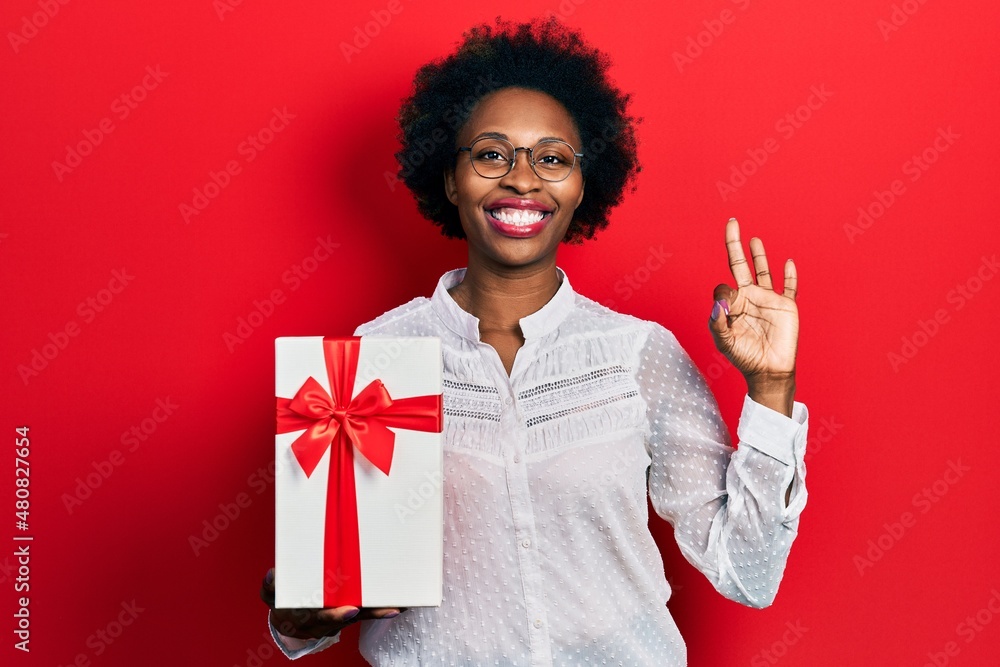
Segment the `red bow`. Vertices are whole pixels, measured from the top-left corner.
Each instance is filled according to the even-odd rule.
[[[292,449],[307,477],[311,476],[330,443],[338,447],[354,446],[374,465],[388,476],[390,471],[395,435],[388,426],[439,433],[442,429],[442,395],[430,395],[393,400],[381,380],[375,379],[348,401],[353,389],[361,343],[357,338],[349,340],[323,339],[324,353],[332,394],[332,398],[313,377],[308,377],[292,399],[277,398],[277,433],[285,433],[306,429],[292,444]]]

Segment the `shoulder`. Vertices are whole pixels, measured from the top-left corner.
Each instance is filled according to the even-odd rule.
[[[666,340],[676,343],[676,339],[671,331],[657,322],[639,318],[635,316],[615,311],[599,303],[577,293],[573,315],[569,318],[570,324],[610,336],[628,335],[642,343]]]
[[[432,315],[430,298],[425,297],[418,297],[386,312],[372,320],[361,325],[355,331],[355,336],[374,335],[418,335],[430,325]]]

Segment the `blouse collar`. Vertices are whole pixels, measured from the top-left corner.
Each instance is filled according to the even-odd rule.
[[[447,272],[439,280],[431,299],[432,307],[448,328],[463,338],[476,342],[480,342],[479,329],[479,319],[461,308],[448,292],[449,289],[459,284],[465,276],[466,269],[462,268]],[[541,337],[555,330],[566,318],[573,308],[575,301],[575,292],[564,272],[557,268],[557,272],[561,280],[561,284],[556,293],[541,309],[519,320],[522,333],[527,340]]]

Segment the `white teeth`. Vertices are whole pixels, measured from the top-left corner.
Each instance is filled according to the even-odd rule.
[[[542,220],[545,216],[545,212],[536,210],[531,210],[508,208],[492,209],[491,214],[497,219],[507,224],[522,225],[534,224]]]

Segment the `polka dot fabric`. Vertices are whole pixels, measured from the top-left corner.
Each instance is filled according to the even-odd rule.
[[[658,550],[647,526],[647,493],[657,513],[672,524],[681,552],[726,597],[749,606],[765,607],[774,599],[806,499],[804,456],[807,425],[807,408],[796,402],[791,419],[745,398],[736,450],[703,377],[671,333],[657,324],[618,314],[573,292],[566,275],[556,296],[539,311],[520,321],[525,340],[508,377],[495,350],[479,340],[477,319],[459,308],[446,291],[465,275],[460,269],[444,275],[431,299],[418,298],[359,328],[356,335],[439,336],[444,352],[445,453],[444,597],[440,608],[412,608],[394,619],[361,622],[360,651],[372,665],[486,666],[601,665],[676,667],[686,665],[686,646],[666,606],[671,593]],[[338,638],[307,642],[279,636],[272,627],[278,645],[292,658],[326,648]],[[792,484],[791,503],[785,507],[785,489]]]

